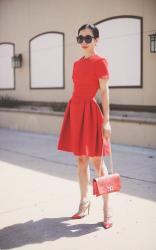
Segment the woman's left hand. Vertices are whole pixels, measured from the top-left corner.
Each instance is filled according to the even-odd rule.
[[[109,139],[111,136],[111,128],[109,120],[108,122],[104,123],[103,126],[103,133],[106,139]]]

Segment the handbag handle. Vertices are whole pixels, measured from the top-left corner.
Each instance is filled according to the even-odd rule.
[[[112,153],[111,142],[109,138],[110,153],[110,157],[109,155],[110,161],[110,171],[113,175],[114,171],[113,164]]]
[[[113,164],[112,153],[111,143],[110,139],[108,139],[109,143],[110,151],[110,157],[109,155],[110,163],[109,161],[110,165],[110,173],[113,174],[114,172]],[[103,157],[104,142],[104,138],[103,140],[102,153],[101,157],[102,155],[101,160],[101,162],[99,172],[99,176],[102,176],[100,174],[102,169]]]

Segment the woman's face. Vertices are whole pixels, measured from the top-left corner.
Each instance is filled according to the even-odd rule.
[[[83,39],[83,41],[84,42],[80,43],[80,46],[83,50],[88,51],[93,51],[95,47],[98,40],[98,38],[94,39],[96,38],[92,38],[92,41],[90,43],[86,43]],[[79,36],[81,36],[85,37],[89,35],[89,36],[93,37],[93,34],[91,29],[87,28],[85,29],[80,31]]]

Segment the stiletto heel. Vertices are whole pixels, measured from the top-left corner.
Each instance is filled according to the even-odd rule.
[[[104,218],[103,227],[106,229],[108,229],[113,226],[113,224],[111,220],[111,217],[113,216],[105,216]]]
[[[113,226],[112,217],[112,213],[110,213],[110,207],[109,209],[105,209],[103,210],[104,214],[103,228],[104,227],[106,229],[108,229]]]
[[[84,201],[80,203],[78,212],[71,217],[73,219],[80,219],[86,216],[87,215],[89,215],[90,209],[90,201]]]

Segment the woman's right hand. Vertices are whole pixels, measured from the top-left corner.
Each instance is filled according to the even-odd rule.
[[[103,124],[103,135],[104,135],[106,139],[110,139],[111,135],[111,128],[110,123],[108,120],[107,122]]]

